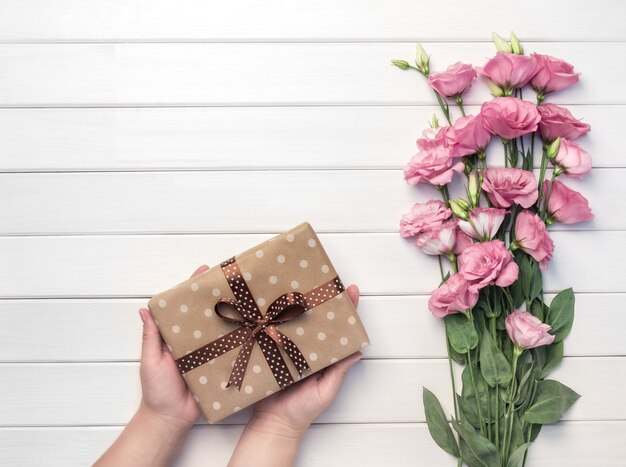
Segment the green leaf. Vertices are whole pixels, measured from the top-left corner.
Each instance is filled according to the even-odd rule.
[[[532,269],[532,265],[529,256],[525,254],[521,254],[515,259],[519,267],[518,280],[520,283],[521,290],[523,294],[527,300],[530,295],[531,281],[533,272]]]
[[[533,442],[536,440],[541,430],[542,426],[541,424],[532,424],[530,428],[530,441]]]
[[[453,349],[458,352],[464,354],[478,345],[478,335],[472,322],[462,313],[452,314],[445,317],[445,325],[447,337]]]
[[[548,324],[552,326],[551,334],[556,335],[555,342],[560,342],[570,333],[574,317],[575,299],[572,287],[562,291],[555,296],[550,305],[545,321]]]
[[[425,410],[427,426],[432,437],[437,444],[445,451],[458,458],[459,454],[457,442],[440,403],[435,395],[425,387],[423,389],[423,402]]]
[[[556,380],[544,380],[538,382],[534,398],[532,403],[523,416],[523,420],[529,423],[547,424],[554,423],[560,420],[565,412],[581,396],[569,388]]]
[[[525,454],[531,443],[525,443],[520,446],[511,453],[508,460],[507,467],[520,467],[523,461]]]
[[[542,321],[544,321],[545,316],[546,316],[548,311],[548,307],[540,300],[536,299],[531,304],[530,309],[529,311],[536,317]]]
[[[496,345],[488,331],[486,330],[483,332],[480,349],[480,366],[482,374],[487,384],[493,388],[497,384],[503,387],[507,387],[512,378],[511,368],[507,360],[502,352]]]
[[[552,344],[546,348],[546,360],[543,367],[541,374],[541,378],[545,378],[549,373],[561,363],[563,357],[564,349],[564,342],[560,341]]]
[[[541,295],[543,290],[542,275],[538,262],[534,260],[531,260],[532,267],[528,294],[527,296],[528,300],[533,300]]]
[[[500,467],[500,457],[497,449],[494,444],[487,439],[479,435],[474,431],[467,428],[453,419],[452,426],[464,442],[462,450],[463,454],[463,459],[469,467]]]

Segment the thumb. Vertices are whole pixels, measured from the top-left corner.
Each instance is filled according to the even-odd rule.
[[[344,380],[348,372],[356,363],[362,359],[363,355],[361,352],[357,352],[334,364],[326,370],[319,382],[319,389],[326,403],[330,403],[335,399]]]
[[[139,311],[140,318],[142,319],[143,325],[142,354],[142,361],[148,361],[160,358],[162,348],[161,337],[157,326],[149,310],[145,308],[141,308]]]

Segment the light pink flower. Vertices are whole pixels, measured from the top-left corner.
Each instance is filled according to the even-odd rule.
[[[532,206],[537,201],[538,195],[537,184],[534,174],[528,171],[516,168],[496,168],[492,169],[486,169],[483,174],[483,179],[482,188],[487,194],[491,202],[495,207],[502,208],[509,208],[514,203],[518,204],[525,208]]]
[[[471,87],[472,81],[477,77],[476,72],[472,66],[473,65],[465,64],[458,62],[448,67],[444,72],[431,72],[428,77],[428,81],[431,87],[441,95],[448,97],[460,96]]]
[[[474,292],[493,284],[502,287],[510,286],[517,279],[519,272],[518,266],[513,260],[513,256],[502,241],[498,240],[490,240],[492,241],[475,243],[467,247],[458,258],[459,274],[470,283],[470,289]]]
[[[460,157],[476,153],[485,149],[492,136],[491,132],[484,127],[483,119],[478,116],[467,115],[457,119],[454,124],[448,132],[448,141],[450,145],[450,154],[454,157]]]
[[[460,173],[464,170],[464,166],[462,162],[455,162],[446,149],[442,147],[438,147],[429,150],[417,152],[404,168],[404,176],[406,181],[413,186],[419,183],[427,183],[438,186],[446,185],[451,182],[454,172]]]
[[[515,310],[505,318],[505,327],[510,338],[516,346],[525,349],[529,349],[550,344],[555,340],[555,336],[547,332],[552,329],[550,325],[543,323],[536,317],[529,312],[519,310]]]
[[[589,206],[589,201],[582,195],[556,179],[553,184],[550,196],[547,203],[547,211],[549,215],[549,220],[559,222],[565,224],[572,224],[591,220],[594,216]],[[543,182],[543,187],[544,199],[548,194],[549,180]]]
[[[478,72],[490,79],[493,83],[506,90],[511,90],[524,87],[538,71],[539,65],[536,57],[503,52],[498,52],[495,56],[488,61],[483,68],[477,68]]]
[[[532,54],[538,61],[539,69],[530,82],[532,87],[538,93],[544,95],[548,93],[561,90],[578,82],[580,73],[574,73],[574,67],[566,61],[548,55],[544,55],[534,53]]]
[[[469,286],[470,284],[459,274],[453,274],[442,284],[433,292],[428,302],[429,309],[435,317],[442,318],[448,315],[471,309],[477,303],[479,295],[478,291],[472,291]]]
[[[438,200],[431,200],[424,203],[415,203],[410,212],[403,215],[400,224],[400,233],[402,237],[410,237],[418,234],[430,228],[439,226],[452,215],[452,211],[448,208],[446,208],[443,202]]]
[[[560,140],[559,150],[555,157],[551,162],[562,169],[564,174],[582,179],[583,175],[591,170],[591,155],[582,149],[579,145],[564,138]]]
[[[492,133],[497,135],[506,140],[509,140],[537,130],[539,122],[541,118],[537,110],[537,106],[529,102],[513,97],[497,97],[483,104],[481,108],[480,114],[484,127]]]
[[[422,137],[417,139],[417,147],[422,151],[443,147],[444,148],[448,148],[450,144],[449,137],[449,133],[452,127],[448,126],[441,127],[424,129],[422,133]]]
[[[591,128],[590,125],[584,123],[574,117],[566,108],[558,106],[554,104],[544,103],[537,107],[541,118],[539,125],[539,129],[542,136],[543,140],[549,142],[553,141],[558,137],[565,138],[569,140],[573,140],[589,132]]]
[[[450,220],[438,225],[430,228],[417,235],[416,240],[416,244],[425,254],[432,255],[447,255],[453,252],[455,246],[458,227],[456,220]]]
[[[554,249],[554,244],[550,237],[543,220],[536,214],[527,210],[522,210],[517,216],[515,226],[515,240],[521,250],[533,257],[539,264],[541,270],[546,270],[548,261],[551,259]]]
[[[503,209],[491,208],[484,208],[476,207],[468,212],[470,221],[459,220],[459,228],[464,232],[470,236],[481,241],[490,240],[495,236],[503,221],[508,211]]]
[[[457,228],[456,236],[456,240],[453,252],[455,255],[459,255],[469,246],[473,244],[473,241],[471,237],[461,230]]]

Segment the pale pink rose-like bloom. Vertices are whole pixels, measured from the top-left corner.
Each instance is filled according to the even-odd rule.
[[[417,139],[416,144],[421,151],[425,151],[441,147],[448,148],[450,145],[449,136],[452,126],[445,126],[441,127],[424,129],[422,133],[422,137]]]
[[[455,162],[446,148],[438,147],[425,151],[421,151],[414,155],[404,169],[404,177],[407,182],[412,185],[416,185],[419,183],[427,183],[437,186],[441,186],[450,183],[455,172],[460,173],[464,170],[464,165],[461,161]]]
[[[446,208],[443,202],[438,200],[431,200],[424,203],[415,203],[410,212],[403,215],[400,224],[400,233],[403,238],[414,236],[430,228],[439,226],[452,215],[452,211],[448,208]]]
[[[478,291],[472,291],[469,286],[470,284],[459,274],[453,274],[433,292],[428,302],[429,309],[435,317],[442,318],[448,315],[471,309],[477,303],[479,295]]]
[[[489,285],[496,285],[502,287],[510,286],[518,277],[519,271],[518,265],[514,261],[511,253],[502,241],[498,240],[490,240],[492,241],[475,243],[467,247],[458,258],[459,274],[470,283],[470,289],[475,292]]]
[[[467,213],[471,221],[459,220],[459,228],[468,235],[476,239],[483,241],[493,239],[501,225],[508,211],[503,209],[493,208],[485,208],[475,207]]]
[[[471,65],[458,62],[448,67],[444,72],[431,72],[428,77],[429,85],[441,95],[447,97],[454,97],[459,96],[470,88],[473,80],[476,78],[476,70]]]
[[[474,243],[472,238],[464,232],[459,228],[456,233],[456,240],[453,252],[456,255],[460,255],[466,248]]]
[[[554,180],[549,199],[547,202],[547,210],[550,220],[565,224],[572,224],[591,220],[594,216],[589,206],[589,202],[583,195],[557,180]],[[545,180],[542,187],[545,198],[549,188],[549,181]]]
[[[537,109],[537,106],[529,102],[513,97],[497,97],[485,103],[481,106],[480,116],[486,129],[492,133],[499,136],[505,140],[509,140],[537,130],[541,117]]]
[[[537,72],[530,81],[532,87],[537,92],[544,95],[551,92],[556,92],[572,85],[578,82],[580,73],[575,73],[572,65],[565,61],[548,55],[544,55],[533,53],[532,56],[536,57],[539,67]]]
[[[483,119],[478,116],[467,115],[457,119],[447,134],[450,147],[450,154],[454,157],[460,157],[476,153],[485,149],[492,137],[492,133],[483,125]]]
[[[526,85],[537,72],[539,68],[537,58],[533,56],[520,55],[504,52],[498,52],[495,56],[488,61],[483,68],[477,68],[478,72],[485,76],[501,88],[509,90],[521,88]]]
[[[558,137],[565,138],[569,140],[575,139],[589,132],[591,128],[590,125],[584,123],[577,119],[566,108],[553,104],[543,103],[537,107],[541,120],[538,127],[543,140],[549,142],[553,141]]]
[[[456,220],[450,220],[441,224],[423,231],[423,232],[416,236],[416,246],[420,248],[425,254],[432,255],[446,255],[453,253],[456,241],[457,232],[458,228]]]
[[[529,312],[520,310],[515,310],[505,318],[505,327],[510,338],[517,347],[524,349],[529,349],[552,344],[556,337],[547,332],[552,329],[550,325],[544,323]]]
[[[551,162],[561,168],[564,174],[581,179],[583,178],[583,175],[591,170],[591,155],[582,149],[579,145],[564,138],[560,140],[559,150],[555,157]]]
[[[515,226],[515,239],[520,249],[534,258],[539,264],[541,270],[546,270],[548,262],[552,257],[554,250],[554,243],[550,237],[544,222],[537,214],[527,210],[522,210],[517,216]]]
[[[483,174],[483,179],[482,188],[486,193],[491,202],[495,207],[502,208],[508,208],[515,203],[520,205],[525,208],[532,206],[537,200],[538,196],[537,182],[533,173],[522,169],[514,168],[495,168],[491,169],[486,169]]]

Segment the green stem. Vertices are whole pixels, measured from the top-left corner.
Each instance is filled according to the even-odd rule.
[[[505,164],[505,168],[509,166],[509,156],[508,143],[504,140],[503,139],[504,152]]]
[[[455,101],[459,108],[463,116],[466,116],[465,110],[464,109],[462,97],[460,95],[455,97]]]
[[[439,105],[445,118],[449,125],[452,125],[451,118],[450,120],[449,108],[448,104],[444,101],[438,92],[434,90],[435,95],[437,99]]]
[[[445,204],[446,208],[450,208],[450,197],[447,185],[443,185],[441,186],[437,186],[437,190],[440,191],[441,194]]]
[[[538,186],[538,198],[537,205],[541,210],[541,204],[543,196],[542,186],[544,181],[548,158],[547,157],[547,145],[544,145],[542,153],[542,157],[541,162],[539,179]]]
[[[517,383],[516,374],[518,358],[521,354],[521,350],[515,347],[513,354],[512,373],[513,377],[509,389],[508,406],[505,413],[505,431],[503,441],[502,459],[505,466],[508,459],[508,452],[510,448],[510,444],[513,424],[513,410],[515,403],[515,397],[517,390]]]
[[[468,350],[467,353],[468,364],[470,367],[470,376],[471,382],[476,400],[477,409],[478,413],[481,435],[485,436],[484,422],[482,414],[482,411],[480,406],[479,397],[475,380],[472,362],[471,357],[471,350]]]
[[[530,441],[532,430],[532,423],[529,423],[526,441],[528,444]],[[522,467],[525,467],[529,447],[525,451],[522,464]]]
[[[441,255],[438,255],[438,260],[441,277],[442,282],[443,282],[445,275],[444,275],[442,262]]]
[[[558,175],[557,171],[555,170],[554,170],[552,175],[550,181],[547,193],[544,200],[543,199],[543,204],[539,206],[540,212],[540,217],[545,218],[548,209],[548,205],[554,181]]]

